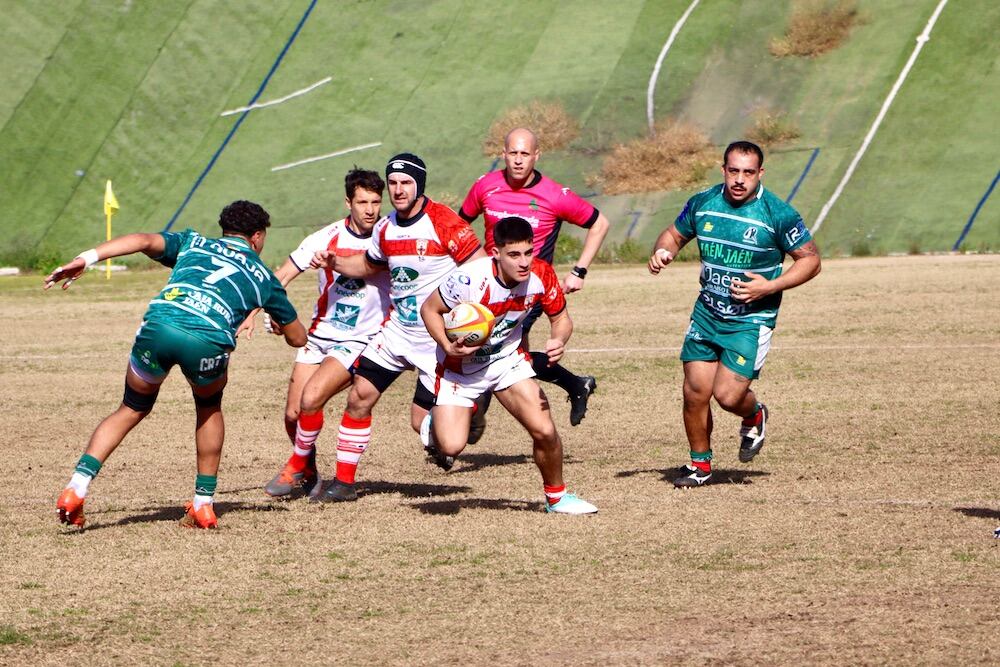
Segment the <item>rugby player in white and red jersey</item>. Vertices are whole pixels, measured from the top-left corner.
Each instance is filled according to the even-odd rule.
[[[609,228],[609,221],[599,210],[565,186],[541,174],[534,167],[540,155],[537,137],[527,128],[515,128],[506,135],[503,156],[505,168],[482,175],[470,189],[459,211],[460,216],[471,223],[481,214],[484,219],[486,251],[491,252],[494,242],[494,227],[500,219],[510,216],[519,216],[531,224],[534,234],[533,255],[551,265],[559,231],[563,220],[587,230],[580,258],[562,284],[565,294],[582,289],[588,268],[599,250]],[[596,388],[596,379],[591,376],[579,376],[558,364],[551,364],[544,352],[531,352],[532,364],[538,379],[558,385],[565,391],[571,404],[570,424],[577,426],[586,414],[589,396]],[[542,312],[536,308],[524,323],[524,350],[530,350],[528,334],[532,325]]]
[[[328,268],[318,271],[318,298],[308,333],[308,342],[297,354],[289,382],[285,412],[285,425],[294,449],[279,473],[264,486],[265,493],[273,497],[289,496],[298,489],[315,496],[320,491],[315,445],[323,425],[323,410],[328,400],[351,384],[355,361],[386,319],[389,308],[389,280],[386,272],[380,272],[367,279],[345,277]],[[328,225],[305,238],[274,274],[285,286],[308,268],[316,252],[326,250],[342,256],[363,255],[367,250],[374,225],[379,219],[384,182],[378,173],[355,168],[345,176],[345,203],[349,211],[348,217]],[[337,458],[353,458],[354,452],[337,449]]]
[[[598,512],[595,506],[567,492],[562,473],[563,449],[545,395],[534,379],[535,374],[521,345],[523,325],[532,309],[538,305],[550,320],[551,332],[544,348],[549,363],[559,362],[574,328],[558,278],[550,264],[533,257],[532,230],[530,223],[519,217],[506,217],[494,226],[492,256],[472,261],[455,270],[423,304],[422,315],[428,331],[439,346],[435,405],[432,411],[430,446],[445,456],[456,457],[465,447],[476,400],[484,394],[494,393],[500,402],[525,428],[532,437],[534,459],[542,475],[547,511],[568,514],[588,514]],[[462,302],[482,303],[497,317],[491,335],[481,347],[466,347],[463,338],[453,342],[446,335],[443,315]]]
[[[324,250],[316,254],[311,265],[318,268],[329,267],[347,276],[366,277],[388,269],[390,280],[391,315],[358,359],[354,381],[340,425],[336,477],[319,496],[321,502],[353,501],[357,499],[355,480],[357,464],[370,441],[372,409],[389,386],[406,370],[417,369],[419,379],[411,410],[411,424],[416,432],[434,403],[434,384],[436,364],[436,344],[427,332],[420,314],[422,303],[459,264],[486,256],[471,226],[445,205],[434,202],[424,195],[427,167],[417,155],[402,153],[389,160],[385,173],[393,212],[376,223],[367,253],[360,255],[344,256]],[[351,460],[341,460],[340,451],[351,452]]]

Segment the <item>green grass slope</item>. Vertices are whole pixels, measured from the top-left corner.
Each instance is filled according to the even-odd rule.
[[[507,107],[536,99],[559,100],[582,122],[581,137],[566,149],[544,153],[541,169],[584,193],[610,147],[645,132],[645,90],[656,56],[688,0],[557,3],[520,0],[492,5],[451,0],[318,3],[259,101],[277,98],[330,76],[332,81],[308,94],[248,115],[176,224],[214,233],[218,209],[235,198],[253,198],[268,207],[275,224],[265,256],[276,262],[309,230],[342,214],[342,174],[354,164],[379,170],[391,153],[416,151],[429,162],[429,194],[455,201],[492,162],[479,148],[489,126]],[[253,96],[309,4],[308,0],[252,1],[235,6],[207,0],[168,3],[61,3],[59,12],[47,3],[13,2],[0,34],[11,46],[0,57],[6,85],[0,93],[0,159],[6,167],[0,189],[0,215],[8,240],[0,261],[42,264],[103,239],[101,203],[104,179],[112,178],[121,204],[114,232],[162,229],[238,118],[219,113],[245,104]],[[720,1],[696,8],[665,61],[656,89],[656,112],[696,122],[720,145],[744,133],[760,105],[787,111],[803,132],[796,142],[768,153],[766,184],[783,197],[789,192],[816,146],[822,150],[794,202],[811,222],[838,182],[935,5],[935,0],[860,1],[865,20],[840,49],[813,60],[775,59],[767,51],[768,40],[783,33],[790,3]],[[971,149],[996,147],[997,51],[987,26],[1000,24],[996,3],[978,0],[949,5],[861,169],[825,224],[819,242],[833,252],[852,252],[866,238],[874,251],[947,250],[998,166]],[[633,238],[646,245],[671,220],[690,191],[606,197],[597,192],[593,201],[613,219],[612,241]],[[1000,243],[995,202],[989,202],[969,239],[968,247],[995,249]],[[278,172],[272,166],[372,142],[382,146]],[[933,196],[914,197],[911,187]]]

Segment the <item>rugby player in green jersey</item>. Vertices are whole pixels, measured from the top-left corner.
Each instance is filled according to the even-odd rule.
[[[679,357],[684,364],[683,417],[692,462],[681,467],[674,483],[678,487],[700,486],[711,480],[711,400],[713,396],[722,408],[742,417],[739,458],[742,463],[752,461],[765,442],[768,411],[751,390],[751,382],[758,377],[768,351],[783,291],[800,285],[815,277],[822,267],[819,252],[797,211],[761,185],[763,153],[756,144],[739,140],[726,147],[722,168],[725,181],[690,198],[673,225],[658,236],[647,269],[655,276],[676,257],[681,248],[696,237],[701,259],[701,287]],[[783,261],[786,254],[794,260],[788,271],[783,273]]]
[[[131,234],[115,238],[81,254],[45,278],[45,290],[62,280],[64,290],[99,260],[141,252],[173,270],[167,284],[150,302],[131,351],[121,406],[98,425],[69,482],[56,503],[61,522],[82,527],[85,522],[83,507],[90,482],[123,439],[153,408],[161,384],[173,366],[178,365],[192,389],[196,413],[197,472],[194,499],[188,503],[181,524],[188,527],[214,528],[218,525],[212,504],[224,437],[224,425],[221,403],[230,353],[236,346],[235,331],[253,309],[263,308],[281,328],[287,343],[296,348],[306,343],[306,333],[286,295],[285,289],[259,257],[270,225],[268,213],[256,203],[238,200],[223,209],[219,221],[224,236],[208,239],[189,229],[181,233]]]

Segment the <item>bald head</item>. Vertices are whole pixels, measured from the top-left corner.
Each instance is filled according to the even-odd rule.
[[[503,156],[505,163],[505,173],[507,181],[515,188],[525,185],[532,177],[535,164],[539,156],[538,143],[536,136],[532,131],[526,128],[515,128],[506,135]]]
[[[520,143],[527,147],[533,152],[538,151],[538,143],[536,135],[530,129],[524,128],[514,128],[508,132],[505,138],[505,150],[510,150],[513,143]]]

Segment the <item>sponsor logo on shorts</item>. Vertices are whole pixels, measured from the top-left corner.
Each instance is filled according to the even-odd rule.
[[[740,366],[744,366],[745,365],[747,360],[741,355],[737,355],[736,361]]]
[[[333,315],[332,324],[335,328],[346,330],[356,328],[360,311],[360,307],[337,303]]]
[[[694,323],[690,322],[684,337],[699,341],[703,340],[703,337],[700,331],[696,329]]]

